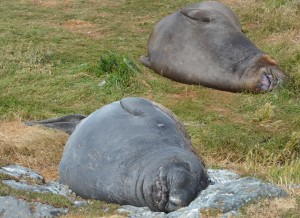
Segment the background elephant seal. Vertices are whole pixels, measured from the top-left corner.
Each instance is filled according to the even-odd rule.
[[[85,198],[91,198],[119,204],[127,204],[137,206],[148,206],[151,210],[169,212],[188,205],[197,195],[200,191],[208,187],[208,177],[201,159],[195,154],[189,137],[180,121],[167,109],[160,105],[141,98],[126,98],[105,106],[90,115],[79,123],[66,144],[61,162],[59,166],[59,173],[61,182],[68,185],[76,194]]]
[[[164,18],[158,22],[150,36],[148,43],[148,56],[142,56],[141,61],[144,65],[152,69],[157,73],[163,76],[179,82],[190,84],[200,84],[204,86],[229,91],[242,91],[265,92],[269,91],[282,83],[284,76],[276,61],[255,46],[243,33],[238,19],[231,9],[219,2],[209,1],[190,5]]]

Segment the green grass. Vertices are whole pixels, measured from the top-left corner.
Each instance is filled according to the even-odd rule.
[[[23,120],[42,119],[74,113],[88,114],[104,105],[128,96],[136,96],[148,98],[164,105],[174,112],[186,125],[194,145],[199,153],[207,162],[208,167],[224,167],[224,161],[240,165],[246,175],[254,175],[279,184],[300,183],[300,91],[300,41],[299,37],[300,21],[300,7],[297,1],[277,0],[239,1],[231,6],[239,16],[244,32],[257,46],[275,58],[286,73],[287,80],[284,86],[270,93],[263,94],[239,93],[228,93],[197,86],[180,84],[156,75],[139,62],[139,57],[147,52],[147,40],[155,23],[165,16],[194,1],[186,0],[147,1],[141,0],[113,1],[76,1],[50,1],[44,4],[37,4],[44,1],[16,0],[2,0],[0,11],[0,47],[1,51],[0,62],[0,121],[9,120]],[[77,211],[80,214],[90,212]]]

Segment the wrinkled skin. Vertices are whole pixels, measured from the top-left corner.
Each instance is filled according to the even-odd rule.
[[[275,88],[283,82],[284,76],[276,61],[255,46],[243,33],[241,29],[239,20],[230,8],[219,2],[212,2],[208,1],[190,5],[162,19],[155,27],[149,38],[148,45],[148,56],[142,56],[141,61],[144,65],[152,69],[157,73],[163,76],[182,83],[193,84],[199,84],[204,86],[222,90],[237,92],[244,91],[248,91],[264,93]]]
[[[204,165],[199,157],[195,154],[189,137],[183,125],[170,110],[156,103],[140,98],[126,98],[107,105],[96,111],[87,117],[80,115],[73,115],[42,121],[31,122],[30,124],[38,124],[60,129],[72,133],[66,144],[59,168],[60,182],[66,184],[77,194],[85,198],[91,198],[119,204],[127,204],[137,206],[146,206],[155,211],[169,212],[188,205],[197,195],[200,191],[208,187],[208,178]]]

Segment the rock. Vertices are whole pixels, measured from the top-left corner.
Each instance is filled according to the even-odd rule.
[[[212,169],[208,169],[207,171],[208,173],[210,182],[212,185],[218,183],[224,183],[228,181],[232,181],[232,180],[240,178],[240,176],[234,172],[228,170],[218,169],[219,170]]]
[[[45,183],[45,180],[41,175],[34,171],[28,168],[20,166],[21,165],[11,165],[0,168],[0,173],[2,173],[13,177],[17,179],[19,181],[13,180],[3,180],[2,182],[6,185],[10,186],[12,188],[17,190],[30,191],[42,193],[45,192],[50,192],[50,193],[62,195],[67,197],[68,196],[72,195],[73,193],[67,186],[57,182],[51,182]]]
[[[2,196],[4,197],[0,197],[0,217],[5,218],[13,218],[28,217],[36,218],[45,217],[49,218],[53,217],[57,217],[67,213],[68,211],[67,209],[63,208],[56,208],[52,206],[44,204],[39,203],[35,203],[34,206],[30,207],[29,203],[27,201],[15,198],[16,197],[6,196]]]
[[[41,176],[41,175],[30,169],[19,165],[10,165],[3,167],[0,169],[0,173],[2,173],[13,177],[19,180],[24,180],[28,179],[32,180],[37,183],[43,183],[45,182],[44,177]]]
[[[13,218],[28,217],[32,217],[32,213],[31,212],[30,207],[26,201],[17,199],[17,198],[12,197],[8,196],[3,196],[5,197],[0,197],[0,217],[7,218]]]
[[[17,190],[30,191],[42,193],[49,193],[62,195],[66,197],[70,200],[71,198],[75,198],[75,194],[66,186],[57,182],[51,182],[45,183],[44,179],[41,175],[30,169],[17,165],[9,165],[0,169],[0,172],[10,176],[16,178],[16,180],[11,179],[9,180],[2,180],[2,183],[11,187],[12,188]],[[26,201],[15,198],[13,197],[7,196],[5,197],[1,197],[0,204],[0,217],[57,217],[67,213],[69,211],[64,208],[56,208],[46,204],[34,203],[31,208]],[[82,202],[75,206],[82,206],[88,204],[86,203]],[[14,212],[17,211],[17,213]]]
[[[47,183],[44,185],[30,185],[26,182],[28,181],[21,180],[23,181],[18,182],[14,180],[2,180],[3,184],[10,186],[12,188],[17,190],[30,191],[42,193],[47,192],[51,193],[56,194],[62,195],[67,197],[68,196],[72,194],[74,193],[66,186],[57,182],[51,182]]]
[[[239,216],[237,209],[249,202],[257,201],[261,198],[269,198],[284,197],[288,194],[280,188],[272,184],[261,181],[255,178],[249,177],[240,178],[238,174],[228,170],[218,170],[208,169],[210,184],[207,189],[203,190],[193,202],[188,206],[167,214],[162,212],[152,212],[148,207],[137,207],[126,205],[118,209],[118,213],[125,214],[130,214],[130,217],[135,218],[149,217],[150,218],[197,218],[201,217],[201,211],[214,210],[222,214],[223,218]],[[44,178],[40,175],[32,170],[18,165],[12,165],[1,168],[0,172],[22,180],[18,182],[14,180],[2,180],[3,183],[15,189],[22,190],[26,190],[38,192],[50,192],[54,194],[59,194],[65,196],[71,196],[72,191],[65,186],[57,182],[44,183]],[[55,208],[49,205],[38,203],[34,203],[34,213],[31,212],[29,204],[26,201],[17,199],[13,197],[5,196],[7,197],[0,197],[0,217],[54,217],[67,213],[67,209],[61,208]],[[75,201],[75,197],[73,201],[75,207],[84,206],[89,203],[85,201]],[[40,184],[33,185],[26,180],[32,181],[36,181]]]
[[[54,194],[57,194],[65,196],[76,195],[72,192],[73,191],[69,189],[68,186],[65,185],[58,182],[51,181],[53,182],[49,182],[45,184],[45,186],[48,190],[50,192]]]
[[[81,201],[74,201],[73,204],[75,207],[79,207],[88,205],[88,202],[83,200]]]
[[[52,206],[44,204],[39,203],[35,203],[35,211],[33,215],[33,217],[37,218],[44,217],[58,217],[64,214],[67,214],[68,210],[65,208],[56,208]]]
[[[246,203],[257,200],[261,198],[265,198],[267,197],[271,198],[282,197],[286,197],[287,193],[280,188],[273,185],[269,183],[265,183],[255,178],[250,177],[246,177],[223,183],[219,183],[210,186],[206,189],[200,193],[200,194],[187,208],[193,209],[201,206],[201,208],[211,208],[218,209],[220,212],[225,213],[230,211],[235,210]]]

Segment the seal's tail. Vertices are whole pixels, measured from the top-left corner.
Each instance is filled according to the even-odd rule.
[[[151,68],[151,58],[150,60],[149,56],[144,55],[140,57],[140,62],[141,60],[142,64],[149,68]]]
[[[24,124],[29,126],[38,125],[46,126],[47,127],[57,129],[64,131],[69,134],[71,134],[75,129],[78,123],[80,123],[86,116],[78,114],[72,114],[74,115],[69,115],[61,117],[50,119],[43,120],[37,121],[30,121],[24,122]]]

